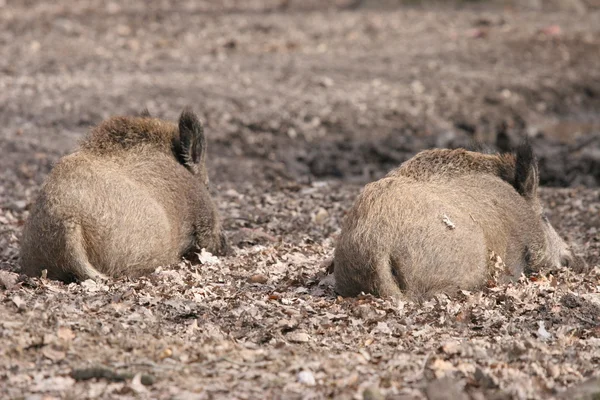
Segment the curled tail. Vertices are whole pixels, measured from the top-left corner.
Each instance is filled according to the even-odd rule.
[[[65,224],[65,265],[62,266],[64,270],[74,275],[77,280],[82,281],[89,279],[95,280],[95,281],[108,279],[108,277],[97,270],[89,261],[86,250],[84,246],[84,240],[81,225],[74,223],[72,224]]]

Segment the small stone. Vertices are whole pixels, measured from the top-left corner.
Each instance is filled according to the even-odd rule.
[[[316,385],[316,381],[312,372],[308,370],[304,370],[300,372],[299,372],[297,377],[299,382],[305,385],[310,386],[314,386]]]
[[[313,217],[313,221],[317,224],[323,224],[329,216],[329,214],[327,210],[321,207],[317,211]]]
[[[309,341],[310,340],[310,336],[306,333],[302,332],[294,332],[292,333],[291,333],[286,336],[290,342],[297,343],[305,343]]]
[[[173,354],[172,350],[169,348],[164,348],[160,353],[158,357],[161,360],[163,360],[172,356]]]
[[[154,375],[142,374],[140,379],[141,383],[145,386],[150,386],[154,384],[155,380]]]

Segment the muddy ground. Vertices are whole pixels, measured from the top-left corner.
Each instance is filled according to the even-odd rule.
[[[130,1],[125,5],[108,1],[49,2],[0,0],[0,281],[0,379],[0,392],[11,398],[45,399],[56,398],[290,398],[441,399],[574,398],[574,392],[600,393],[600,84],[600,10],[595,1],[464,2],[448,5],[387,1]],[[587,259],[591,271],[579,275],[567,270],[546,271],[511,285],[441,296],[421,304],[365,296],[354,299],[337,298],[323,269],[345,213],[362,186],[423,148],[483,145],[490,150],[507,149],[528,135],[540,157],[543,201],[553,224]],[[113,114],[137,114],[146,106],[153,115],[174,120],[185,105],[191,105],[203,116],[209,140],[211,184],[236,254],[219,260],[204,254],[196,262],[161,268],[147,278],[114,281],[105,286],[87,282],[67,286],[51,281],[18,277],[19,232],[36,191],[57,158],[73,149],[90,126]]]

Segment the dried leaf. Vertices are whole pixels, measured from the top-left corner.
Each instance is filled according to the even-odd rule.
[[[57,377],[51,377],[35,382],[31,388],[31,392],[66,392],[72,388],[75,383],[75,380],[69,377],[55,376]]]
[[[436,358],[429,366],[429,367],[434,373],[436,377],[440,378],[446,375],[446,374],[455,370],[455,368],[452,363],[449,362],[442,359]]]
[[[16,286],[19,278],[18,274],[6,271],[0,270],[0,288],[3,288],[7,290],[11,290],[12,288]]]
[[[66,357],[66,353],[63,351],[53,349],[51,346],[45,346],[42,350],[42,354],[47,358],[54,362],[62,360]]]
[[[57,331],[57,337],[64,341],[65,342],[71,342],[75,337],[75,335],[71,329],[67,327],[60,327]]]
[[[544,321],[538,321],[539,329],[538,327],[537,334],[539,339],[542,340],[548,340],[552,338],[552,335],[546,330],[545,326]]]
[[[458,354],[460,350],[460,343],[456,341],[448,341],[450,342],[445,342],[441,347],[442,351],[447,354],[450,355]]]
[[[247,280],[251,283],[265,284],[268,282],[268,278],[266,275],[262,274],[254,274]]]
[[[26,301],[21,298],[21,297],[17,295],[13,295],[11,299],[12,301],[19,310],[24,310],[26,307]]]
[[[220,262],[219,258],[215,256],[211,253],[207,251],[203,249],[202,248],[201,253],[198,253],[198,258],[201,264],[206,265],[218,265]]]

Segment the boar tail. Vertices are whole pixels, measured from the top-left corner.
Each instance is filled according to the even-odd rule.
[[[404,277],[401,272],[401,270],[392,257],[385,257],[379,261],[378,271],[379,279],[376,283],[377,291],[380,296],[391,296],[400,298],[403,297],[403,291],[406,290],[406,283]]]
[[[84,244],[84,240],[81,225],[74,223],[70,226],[66,226],[66,233],[65,237],[66,253],[68,256],[68,261],[65,268],[76,277],[77,280],[82,281],[89,279],[95,280],[95,281],[108,279],[105,275],[101,273],[89,262]]]

